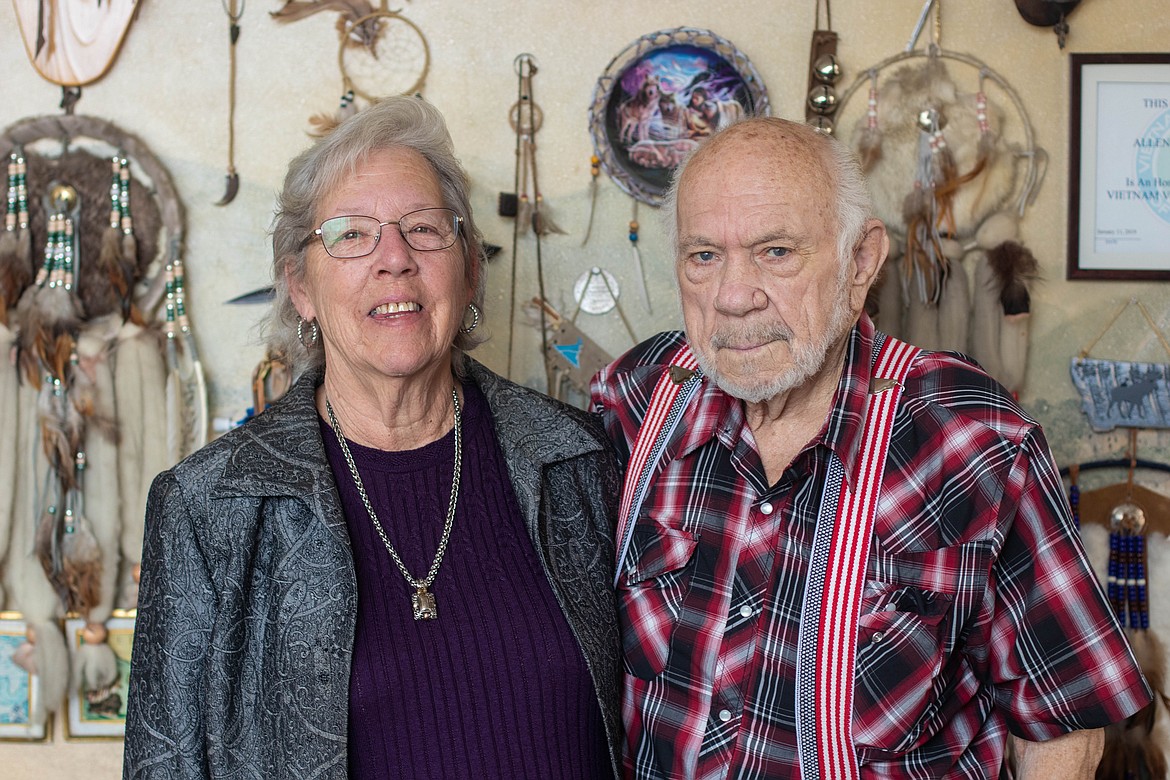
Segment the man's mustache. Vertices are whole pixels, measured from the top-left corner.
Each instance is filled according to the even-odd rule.
[[[790,329],[780,324],[772,324],[764,326],[756,326],[748,328],[724,329],[715,331],[710,340],[711,347],[715,349],[730,348],[739,349],[757,346],[777,341],[791,341],[793,334]]]

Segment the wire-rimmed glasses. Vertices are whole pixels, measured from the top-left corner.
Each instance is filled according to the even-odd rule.
[[[372,253],[379,243],[383,228],[394,224],[408,245],[417,251],[436,251],[446,249],[454,245],[459,235],[462,218],[451,209],[443,208],[425,208],[403,214],[398,220],[383,222],[374,217],[359,215],[349,215],[334,217],[326,220],[306,240],[306,244],[315,236],[319,236],[327,253],[336,259],[351,259],[363,257]]]

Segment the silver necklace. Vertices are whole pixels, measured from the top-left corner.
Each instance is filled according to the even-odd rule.
[[[406,580],[414,589],[411,598],[414,620],[437,619],[437,609],[434,595],[429,590],[437,574],[447,547],[454,519],[460,483],[461,465],[461,410],[457,392],[453,387],[452,394],[454,414],[454,469],[451,493],[444,527],[438,549],[426,577],[420,580],[413,577],[405,566],[399,554],[389,540],[370,502],[343,433],[330,402],[326,397],[326,408],[330,423],[337,435],[343,454],[364,506],[390,556]]]

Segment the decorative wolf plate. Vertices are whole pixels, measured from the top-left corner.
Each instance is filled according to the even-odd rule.
[[[596,154],[607,174],[628,194],[654,206],[660,205],[674,169],[705,137],[741,117],[768,114],[769,102],[762,80],[746,56],[726,40],[704,29],[678,28],[643,35],[612,60],[595,87],[590,113],[590,129]]]

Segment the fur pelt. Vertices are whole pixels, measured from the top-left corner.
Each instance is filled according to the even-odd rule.
[[[18,231],[0,230],[0,324],[8,324],[10,312],[15,306],[21,295],[33,279],[35,271],[27,240],[21,241]]]
[[[56,622],[29,620],[29,631],[36,640],[32,644],[31,664],[40,676],[41,692],[39,704],[29,716],[33,724],[40,725],[46,721],[49,713],[56,712],[65,701],[69,680],[69,657],[64,637]]]
[[[976,250],[968,254],[967,262],[973,267],[971,330],[969,340],[969,350],[972,357],[994,378],[1002,375],[1000,356],[1000,334],[1003,318],[1003,312],[1000,300],[1001,289],[999,280],[985,253],[981,250]]]
[[[72,149],[56,159],[28,153],[28,176],[30,223],[34,246],[44,247],[46,232],[46,213],[40,198],[50,181],[67,182],[77,190],[81,211],[75,230],[79,238],[79,262],[76,271],[76,286],[82,314],[86,319],[123,310],[123,302],[119,296],[118,284],[112,281],[115,271],[96,261],[102,256],[102,241],[109,229],[110,211],[110,160],[79,149]],[[123,257],[119,276],[130,276],[128,287],[132,290],[157,254],[161,225],[159,207],[147,188],[134,182],[130,189],[130,202],[136,240],[132,247],[133,258]]]
[[[1000,323],[998,343],[999,371],[996,377],[1008,389],[1014,393],[1019,393],[1023,386],[1027,361],[1030,321],[1030,287],[1038,277],[1038,262],[1031,252],[1022,245],[1013,241],[1006,241],[986,253],[988,265],[994,277],[994,286],[998,291],[999,304],[1002,318]]]
[[[24,384],[19,391],[18,452],[26,454],[27,468],[19,469],[15,485],[11,534],[8,557],[0,571],[8,596],[7,607],[22,612],[36,638],[31,653],[31,662],[41,677],[42,689],[41,706],[31,715],[34,723],[43,723],[47,712],[54,712],[63,703],[68,682],[68,661],[63,638],[56,624],[60,602],[45,576],[36,557],[32,552],[38,508],[37,495],[43,488],[41,482],[48,465],[43,452],[37,445],[36,390]]]
[[[0,490],[0,561],[4,560],[7,553],[15,507],[17,471],[17,465],[20,457],[17,445],[20,425],[18,397],[19,391],[18,375],[15,365],[9,358],[13,351],[14,336],[4,323],[0,321],[0,422],[0,485],[7,486],[4,490]],[[0,581],[0,609],[6,601],[4,586]]]
[[[116,681],[118,677],[117,659],[109,645],[103,642],[94,644],[84,643],[74,649],[72,658],[71,673],[72,686],[82,694],[106,688]]]
[[[168,457],[167,438],[164,434],[167,416],[166,403],[167,371],[162,355],[162,340],[158,331],[127,322],[119,331],[113,356],[116,406],[119,431],[118,472],[121,500],[120,544],[122,565],[119,580],[117,604],[126,609],[135,608],[137,601],[137,585],[133,577],[133,567],[140,562],[143,542],[143,514],[150,485],[156,474],[173,464]]]

